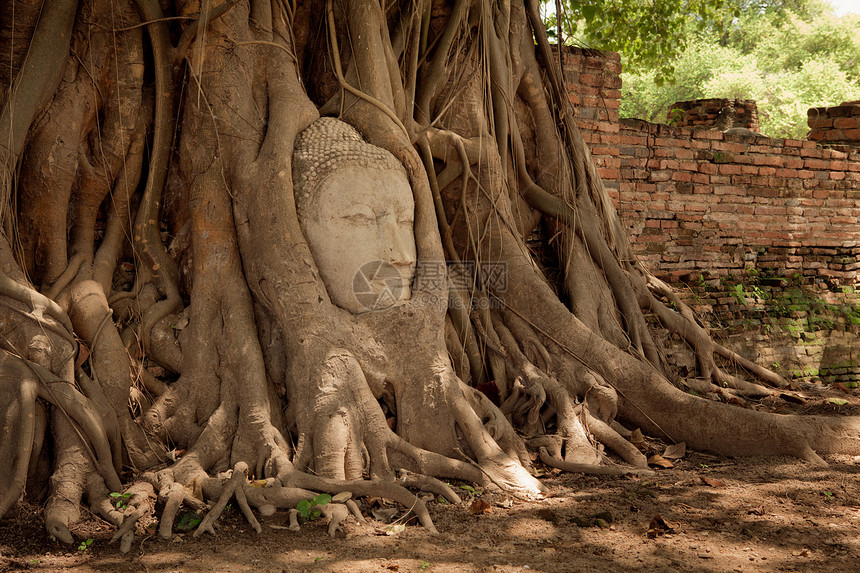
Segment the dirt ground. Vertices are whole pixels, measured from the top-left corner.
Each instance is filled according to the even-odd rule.
[[[593,477],[547,471],[542,477],[554,496],[538,502],[523,501],[507,495],[452,484],[463,494],[463,504],[429,503],[439,534],[432,535],[399,511],[394,525],[406,522],[406,528],[391,527],[371,515],[386,507],[361,502],[368,521],[360,523],[350,516],[341,535],[329,538],[322,518],[304,524],[299,532],[286,530],[287,512],[260,518],[264,532],[257,536],[235,507],[221,518],[219,533],[195,538],[188,531],[166,542],[154,534],[137,539],[130,554],[120,555],[117,545],[107,543],[114,529],[97,518],[84,519],[73,531],[80,540],[94,539],[85,550],[64,546],[46,536],[40,508],[22,503],[0,522],[0,571],[161,572],[393,572],[430,571],[435,572],[700,571],[705,572],[860,571],[860,456],[830,456],[828,468],[814,468],[793,458],[733,459],[689,451],[670,468],[657,470],[655,477]],[[849,396],[849,405],[834,405],[822,397],[797,409],[818,413],[860,414],[858,396]],[[651,450],[662,453],[666,445],[648,439]]]

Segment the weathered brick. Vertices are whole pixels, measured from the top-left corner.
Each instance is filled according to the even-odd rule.
[[[826,169],[828,165],[827,161],[816,159],[806,159],[804,162],[804,167],[807,169]]]
[[[798,173],[798,169],[777,168],[775,174],[778,177],[796,177]]]
[[[605,180],[617,180],[619,177],[619,169],[603,168],[598,168],[597,171],[601,178]]]
[[[838,117],[832,120],[832,124],[834,128],[846,130],[847,129],[855,129],[860,128],[860,118],[854,117]]]
[[[655,170],[650,172],[649,179],[652,182],[667,181],[671,180],[673,172],[669,170]]]
[[[757,154],[752,157],[752,163],[755,165],[759,165],[779,167],[783,166],[783,162],[782,158],[773,156]]]

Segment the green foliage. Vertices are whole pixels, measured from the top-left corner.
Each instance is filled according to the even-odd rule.
[[[713,156],[712,162],[715,164],[726,164],[734,162],[734,156],[730,152],[714,151]]]
[[[728,98],[753,99],[758,103],[760,132],[773,137],[804,139],[807,132],[807,110],[811,107],[836,105],[844,101],[860,98],[860,17],[848,16],[837,18],[818,0],[731,0],[744,10],[741,17],[728,19],[721,25],[722,35],[711,29],[709,34],[693,32],[688,45],[669,63],[674,70],[673,83],[660,83],[661,70],[628,70],[623,76],[623,93],[620,112],[623,117],[638,117],[654,122],[667,122],[667,110],[674,102],[702,98]]]
[[[117,509],[122,510],[126,509],[129,500],[132,494],[128,492],[123,493],[115,492],[111,492],[109,495],[113,500],[114,505]]]
[[[666,118],[666,110],[675,102],[707,97],[703,88],[709,79],[738,64],[739,55],[735,50],[697,40],[673,60],[674,74],[672,82],[662,83],[657,81],[658,71],[648,70],[638,73],[625,72],[622,76],[623,82],[620,113],[622,117],[637,117],[653,122],[664,122]]]
[[[678,108],[670,109],[667,115],[667,123],[670,125],[674,125],[680,123],[684,119],[686,112],[682,109]]]
[[[321,493],[308,500],[302,500],[297,504],[296,508],[302,518],[306,520],[312,520],[320,517],[321,511],[316,507],[326,505],[331,502],[332,498],[331,495],[325,493]]]
[[[565,44],[582,44],[595,49],[618,51],[625,56],[625,65],[637,69],[654,69],[658,83],[673,74],[672,59],[683,50],[693,30],[722,29],[725,14],[740,15],[739,8],[733,0],[587,0],[562,0],[560,17]],[[551,38],[555,38],[558,19],[554,12],[555,0],[542,0],[545,9],[548,32]]]
[[[91,538],[89,538],[84,541],[81,542],[78,547],[77,546],[78,551],[87,551],[93,543],[94,540]]]
[[[176,531],[181,532],[193,531],[202,521],[203,517],[195,512],[186,512],[183,513],[175,526]]]

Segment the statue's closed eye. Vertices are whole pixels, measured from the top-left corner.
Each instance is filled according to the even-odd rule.
[[[376,220],[377,215],[369,206],[358,206],[357,208],[348,210],[341,215],[343,219],[357,223],[368,222]]]

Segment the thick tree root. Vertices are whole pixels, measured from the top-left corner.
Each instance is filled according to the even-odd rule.
[[[116,532],[111,539],[110,544],[120,540],[120,552],[128,553],[134,540],[134,534],[135,526],[142,517],[151,515],[154,510],[154,490],[151,484],[144,482],[135,482],[124,494],[131,494],[127,498],[127,506],[123,513],[123,519]]]
[[[646,476],[653,476],[655,472],[646,468],[629,468],[614,466],[609,466],[585,464],[571,463],[549,454],[545,446],[539,447],[539,458],[544,464],[572,473],[580,473],[592,475],[619,476],[625,475]]]

